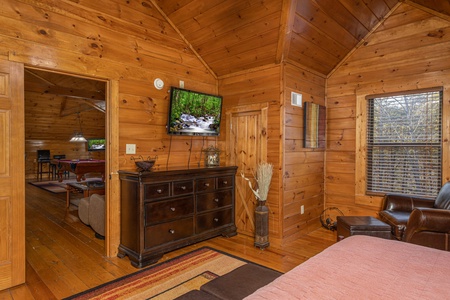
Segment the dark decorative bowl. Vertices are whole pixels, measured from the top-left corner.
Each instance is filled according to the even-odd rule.
[[[135,163],[138,169],[138,171],[148,171],[152,168],[155,163],[155,160],[145,160],[143,161],[135,161]]]

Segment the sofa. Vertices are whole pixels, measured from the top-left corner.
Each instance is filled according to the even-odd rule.
[[[91,196],[87,197],[81,199],[78,208],[78,215],[80,220],[85,224],[91,227],[94,231],[97,238],[103,239],[105,234],[105,195],[92,194]]]

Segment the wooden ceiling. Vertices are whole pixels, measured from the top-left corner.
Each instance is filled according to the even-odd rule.
[[[450,15],[450,1],[410,0],[267,0],[151,0],[181,35],[192,49],[212,72],[218,77],[284,61],[300,65],[320,74],[327,75],[386,18],[397,5],[404,3],[416,6],[426,10],[431,10],[445,17]]]
[[[37,140],[69,140],[75,131],[79,131],[81,123],[83,134],[88,138],[95,138],[104,137],[105,133],[105,82],[78,77],[69,76],[62,74],[26,68],[24,77],[25,83],[25,133],[26,139]]]
[[[93,80],[56,73],[53,73],[40,70],[26,69],[25,74],[25,88],[26,92],[31,92],[41,94],[56,95],[62,98],[60,107],[59,118],[89,110],[96,109],[105,113],[105,83],[100,81]]]

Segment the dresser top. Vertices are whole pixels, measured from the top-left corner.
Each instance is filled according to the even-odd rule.
[[[166,168],[164,167],[157,168],[153,168],[149,171],[140,172],[132,169],[128,170],[119,170],[118,172],[121,178],[124,177],[137,177],[141,178],[154,177],[166,176],[187,175],[194,177],[199,176],[213,176],[235,174],[238,166],[219,166],[217,167],[209,167],[191,168],[187,169],[179,167]]]

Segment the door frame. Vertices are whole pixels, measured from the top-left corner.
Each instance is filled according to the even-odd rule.
[[[105,192],[105,253],[107,257],[117,256],[118,248],[120,241],[120,190],[118,174],[119,164],[118,154],[119,142],[119,138],[118,134],[119,130],[119,107],[118,103],[119,86],[118,81],[102,77],[91,76],[52,69],[43,68],[30,65],[24,64],[24,69],[36,70],[80,78],[84,78],[92,80],[100,81],[105,83],[105,136],[106,140],[105,165],[105,183],[106,187]],[[25,216],[22,217],[25,221]]]

